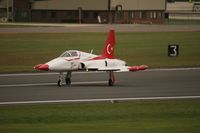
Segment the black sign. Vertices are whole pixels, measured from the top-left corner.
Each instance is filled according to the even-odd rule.
[[[179,55],[179,45],[168,45],[168,56],[171,57],[175,57]]]

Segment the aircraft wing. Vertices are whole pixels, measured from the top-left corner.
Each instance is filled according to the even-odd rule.
[[[140,65],[142,66],[127,66],[113,67],[88,67],[87,70],[90,71],[115,71],[119,72],[134,71],[139,71],[144,70],[148,68],[148,66],[144,65]]]
[[[86,69],[89,71],[119,71],[120,69],[121,68],[108,67],[99,67],[101,68],[95,67],[90,67]]]

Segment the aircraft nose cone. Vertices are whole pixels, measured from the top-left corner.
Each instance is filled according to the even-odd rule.
[[[49,65],[47,64],[39,64],[37,65],[33,68],[40,70],[44,70],[48,71],[49,69]]]
[[[45,70],[48,71],[49,69],[49,65],[45,64],[44,64],[38,67],[40,68],[37,69],[41,70]]]
[[[42,64],[38,64],[34,66],[34,69],[38,69]]]

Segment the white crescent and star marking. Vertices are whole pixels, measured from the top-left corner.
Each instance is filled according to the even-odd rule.
[[[107,53],[110,54],[113,52],[113,48],[110,43],[107,45]]]

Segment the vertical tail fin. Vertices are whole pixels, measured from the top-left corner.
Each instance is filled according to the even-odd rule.
[[[101,54],[102,57],[111,59],[114,58],[114,54],[115,40],[115,31],[114,30],[110,30],[108,35],[107,38],[106,42],[105,43],[104,48]]]

